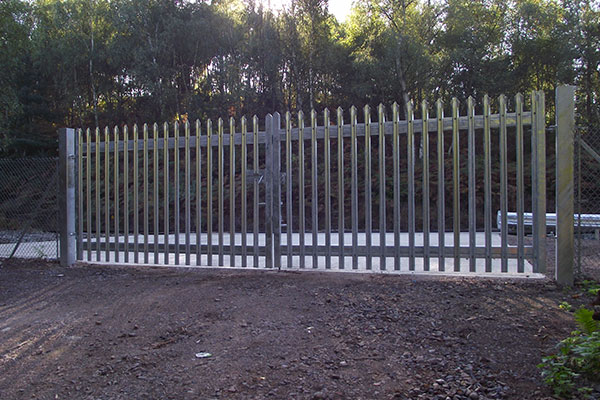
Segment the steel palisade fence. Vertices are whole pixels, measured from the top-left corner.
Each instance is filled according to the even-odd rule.
[[[510,100],[503,95],[493,101],[486,96],[479,105],[471,97],[462,108],[459,102],[399,106],[343,110],[329,111],[268,116],[264,119],[172,123],[76,131],[77,259],[92,262],[114,262],[186,265],[410,271],[526,273],[545,271],[546,149],[544,92],[535,92],[525,100],[521,94]],[[517,246],[508,245],[507,211],[517,211]],[[534,212],[533,245],[526,245],[523,213]],[[499,228],[493,223],[498,209],[502,215]]]

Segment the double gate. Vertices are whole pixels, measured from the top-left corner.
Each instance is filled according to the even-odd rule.
[[[73,229],[77,260],[87,262],[282,268],[498,273],[528,274],[545,271],[546,247],[546,137],[544,92],[535,92],[528,97],[484,99],[478,104],[470,97],[465,104],[436,102],[432,107],[427,104],[357,109],[294,115],[267,115],[265,119],[180,122],[97,130],[63,129],[62,152],[72,156],[63,162],[65,171],[72,167],[74,182],[63,179],[64,207],[75,206],[65,223]],[[513,235],[507,213],[518,213]],[[533,213],[532,221],[526,225],[525,212]]]
[[[525,274],[545,271],[546,153],[544,92],[534,92],[528,99],[486,98],[478,105],[471,97],[464,106],[454,99],[448,107],[439,100],[432,109],[428,104],[370,108],[321,113],[269,115],[264,119],[217,121],[172,123],[75,131],[74,143],[76,222],[76,256],[79,261],[171,265],[234,266],[253,268],[291,268],[412,271],[440,271]],[[509,235],[508,211],[517,212],[516,235]],[[533,212],[532,225],[525,225],[524,212]]]

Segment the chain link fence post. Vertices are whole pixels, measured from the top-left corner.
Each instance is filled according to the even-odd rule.
[[[575,124],[574,120],[575,98],[575,86],[559,86],[556,90],[556,210],[557,218],[556,237],[555,277],[558,284],[572,286],[574,281],[574,210],[574,182],[574,136]]]

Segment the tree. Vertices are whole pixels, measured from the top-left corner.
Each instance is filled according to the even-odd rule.
[[[19,0],[7,0],[0,3],[0,55],[0,85],[2,89],[0,93],[0,152],[12,152],[11,147],[19,134],[16,129],[16,122],[23,109],[22,100],[19,95],[19,84],[22,80],[27,57],[30,50],[30,45],[28,38],[30,30],[29,15],[29,8],[26,3]]]
[[[600,9],[588,0],[564,1],[564,7],[566,11],[566,23],[571,27],[570,32],[572,36],[572,49],[574,50],[575,82],[578,87],[578,109],[582,123],[596,124],[600,123],[600,19]]]

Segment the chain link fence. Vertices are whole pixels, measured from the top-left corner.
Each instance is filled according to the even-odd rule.
[[[575,161],[575,262],[577,275],[581,278],[590,278],[600,280],[600,126],[578,126],[576,134]]]
[[[0,259],[21,258],[58,259],[59,252],[58,207],[58,158],[25,158],[23,159],[0,159]]]

